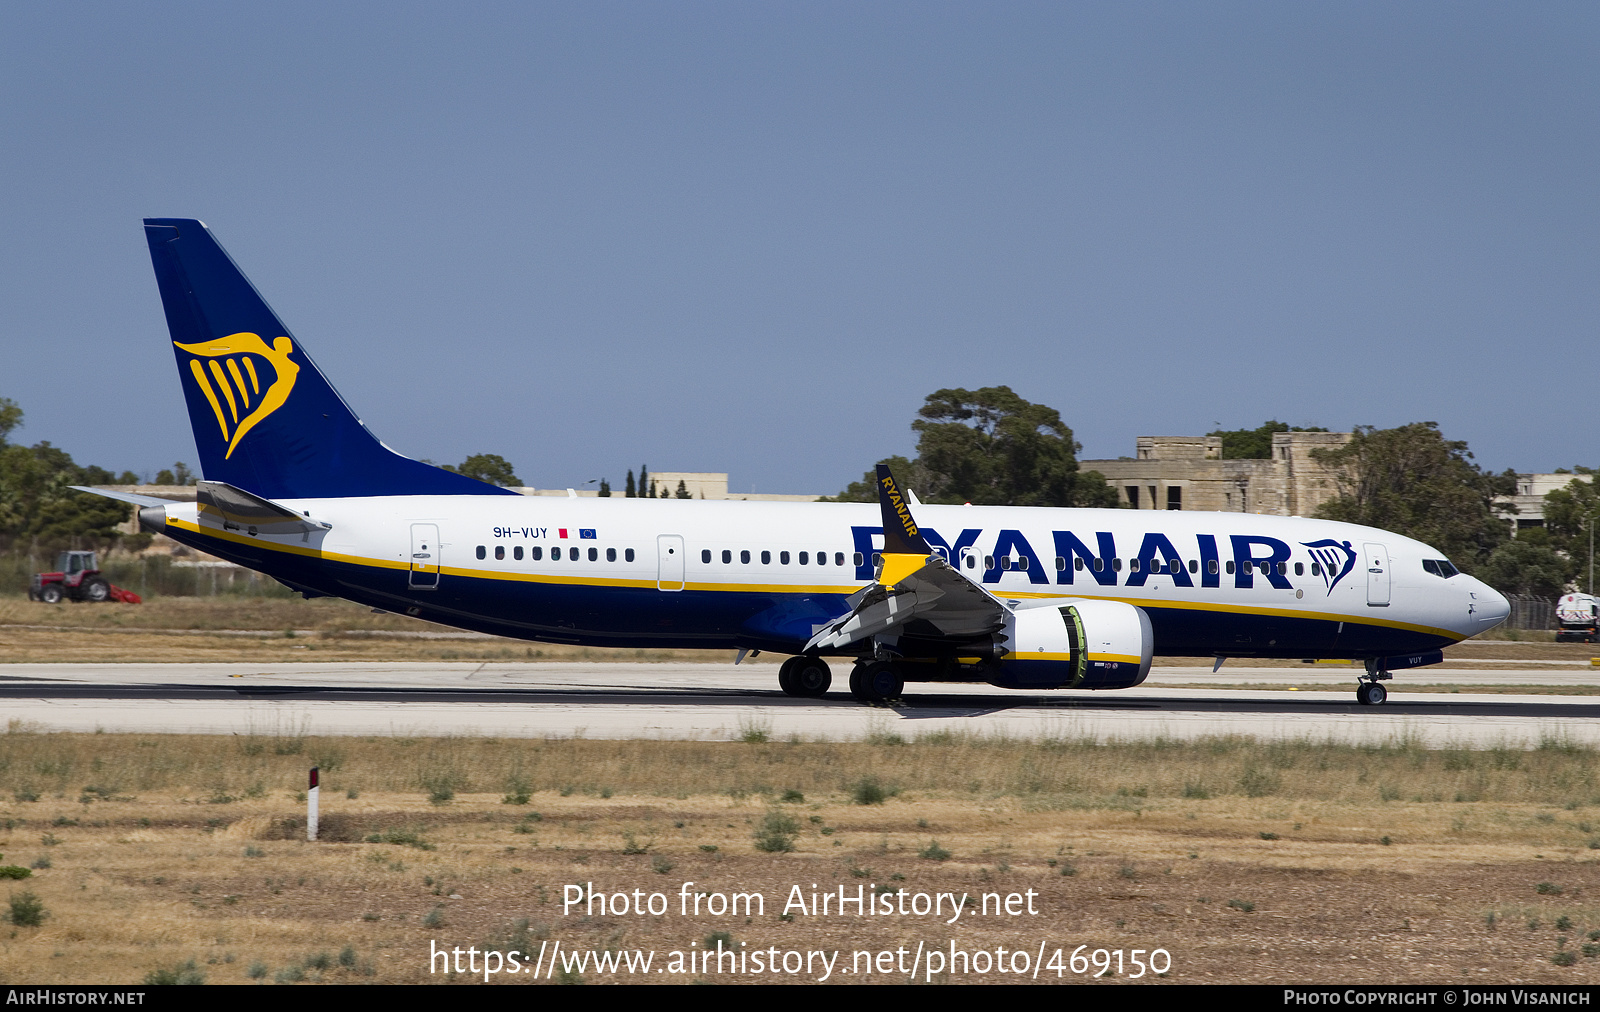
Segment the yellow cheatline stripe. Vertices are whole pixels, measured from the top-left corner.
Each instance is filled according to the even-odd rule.
[[[236,360],[230,358],[226,360],[228,372],[232,377],[246,408],[250,406],[249,392],[245,389],[245,383]]]
[[[190,359],[189,363],[191,371],[214,412],[225,440],[228,438],[228,423],[222,411],[219,401],[206,376],[203,367],[198,359]]]
[[[927,556],[916,554],[893,553],[882,555],[882,570],[878,581],[885,586],[895,586],[906,577],[924,568],[927,564]]]
[[[1209,604],[1148,599],[1031,592],[1000,594],[1003,598],[1057,598],[1078,597],[1090,600],[1111,600],[1138,606],[1344,622],[1349,624],[1376,626],[1426,633],[1453,640],[1464,639],[1459,633],[1433,627],[1330,613],[1310,612],[1219,604]],[[205,536],[274,551],[380,568],[409,570],[409,563],[336,553],[269,541],[244,535],[204,528],[192,523],[168,518],[168,524]],[[492,570],[440,567],[440,573],[473,578],[532,583],[645,588],[656,588],[656,580],[596,578],[578,576],[511,573]],[[691,591],[788,594],[834,594],[845,596],[861,590],[860,584],[844,585],[741,584],[685,582],[683,590]]]

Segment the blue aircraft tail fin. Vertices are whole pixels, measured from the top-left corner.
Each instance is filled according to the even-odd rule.
[[[193,219],[144,219],[145,230],[175,352],[204,476],[271,499],[437,494],[515,494],[395,453],[369,433],[205,226]]]

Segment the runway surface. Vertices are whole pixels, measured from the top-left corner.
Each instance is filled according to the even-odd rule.
[[[875,734],[915,735],[946,731],[1030,738],[1092,736],[1100,740],[1228,734],[1366,742],[1413,738],[1430,745],[1530,746],[1551,738],[1600,747],[1600,696],[1471,694],[1471,684],[1592,684],[1600,673],[1588,670],[1500,670],[1424,669],[1401,673],[1390,685],[1446,682],[1463,686],[1461,693],[1393,693],[1381,708],[1354,703],[1354,669],[1236,668],[1156,668],[1145,687],[1111,692],[1019,692],[978,685],[913,684],[902,702],[864,707],[843,691],[849,668],[834,664],[835,690],[822,700],[791,699],[778,691],[773,664],[447,663],[356,662],[320,664],[23,664],[0,667],[0,704],[13,727],[80,731],[346,735],[483,735],[543,737],[734,739],[758,732],[776,739],[856,739]],[[1293,684],[1298,690],[1218,689],[1206,684]]]

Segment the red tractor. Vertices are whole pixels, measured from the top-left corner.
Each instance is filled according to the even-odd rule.
[[[100,574],[95,551],[65,551],[58,555],[58,571],[36,574],[32,579],[29,591],[29,599],[54,604],[64,599],[95,602],[118,601],[136,604],[141,602],[140,596],[110,583]]]

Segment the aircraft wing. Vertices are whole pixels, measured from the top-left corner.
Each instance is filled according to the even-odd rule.
[[[884,518],[885,542],[881,567],[875,582],[849,598],[851,610],[818,630],[805,647],[806,651],[837,648],[885,634],[894,635],[914,619],[926,622],[941,634],[954,638],[981,637],[1003,629],[1008,609],[1005,604],[929,548],[915,525],[903,496],[887,466],[879,464],[877,485]]]

